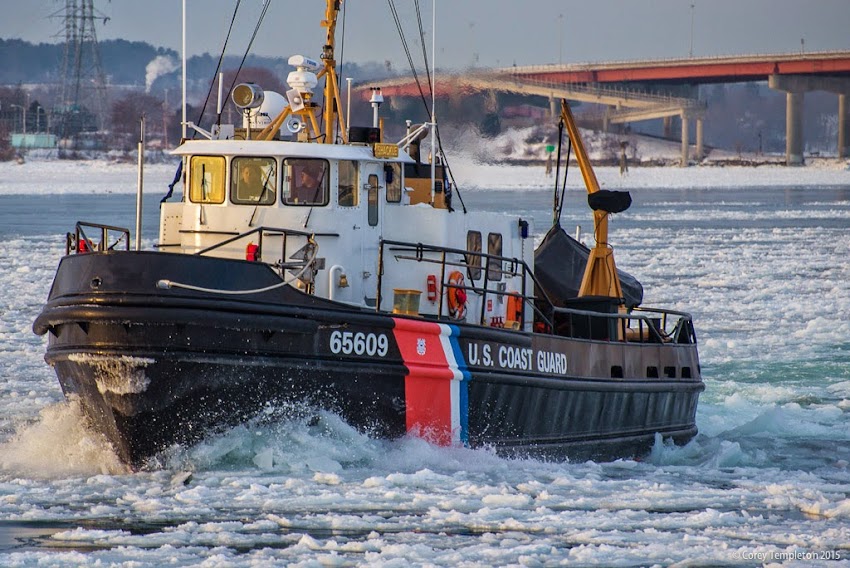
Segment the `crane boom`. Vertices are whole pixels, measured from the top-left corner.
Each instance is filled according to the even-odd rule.
[[[590,296],[599,296],[623,299],[623,294],[614,259],[613,250],[608,243],[608,215],[612,212],[604,209],[594,208],[594,232],[595,244],[589,256],[579,292],[579,297]],[[566,100],[562,98],[561,111],[561,117],[566,127],[576,153],[576,157],[589,197],[594,194],[600,192],[599,184],[589,159],[570,108]]]

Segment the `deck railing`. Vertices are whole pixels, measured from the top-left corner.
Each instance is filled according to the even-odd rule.
[[[290,229],[267,227],[261,226],[218,242],[195,253],[197,255],[203,255],[240,240],[245,240],[252,236],[257,234],[257,249],[250,253],[246,250],[246,260],[262,261],[265,243],[264,238],[269,236],[282,237],[280,261],[273,263],[266,263],[275,268],[282,274],[286,270],[295,270],[303,268],[308,261],[308,257],[290,262],[286,262],[286,254],[288,243],[290,237],[300,237],[305,239],[308,246],[317,237],[339,237],[338,233],[324,233],[308,232]],[[248,254],[253,254],[253,258],[247,258]]]
[[[94,252],[103,252],[109,250],[113,250],[123,242],[124,246],[124,250],[129,250],[130,240],[129,230],[125,228],[103,224],[80,221],[76,223],[74,233],[66,233],[66,241],[65,254],[69,255],[72,251],[78,254]],[[96,242],[89,238],[86,232],[86,228],[98,230],[100,234],[100,240]],[[120,233],[115,241],[110,244],[110,239],[116,233]]]
[[[479,325],[486,325],[486,307],[488,298],[517,297],[522,304],[518,314],[520,329],[525,329],[527,309],[533,314],[534,332],[583,339],[629,342],[697,344],[691,315],[673,310],[637,307],[629,311],[622,311],[616,298],[579,298],[568,300],[572,305],[559,306],[548,297],[528,264],[521,259],[462,249],[419,243],[381,239],[379,243],[376,310],[380,310],[383,291],[386,251],[390,252],[396,260],[439,264],[441,290],[455,288],[481,296],[480,310],[473,321]],[[261,261],[265,236],[283,236],[280,261],[268,264],[278,270],[282,277],[285,270],[302,269],[316,259],[308,255],[293,262],[285,262],[288,238],[303,237],[308,245],[318,236],[339,237],[337,233],[317,233],[270,227],[259,227],[231,237],[198,251],[195,255],[203,255],[257,234],[256,260]],[[96,223],[77,222],[74,233],[66,234],[66,254],[111,251],[123,242],[123,250],[129,250],[129,229]],[[469,285],[448,282],[447,273],[451,267],[466,271]],[[508,290],[506,286],[491,286],[495,281],[500,283],[503,276],[520,278],[520,290]],[[451,319],[444,315],[444,294],[440,294],[436,318]],[[87,236],[86,228],[100,231],[100,240],[96,243]],[[470,275],[473,270],[480,270],[483,278],[478,286]],[[498,282],[490,278],[491,272],[500,274]],[[532,291],[526,290],[529,280],[534,284]]]
[[[385,268],[384,258],[388,249],[396,260],[433,263],[440,266],[440,284],[443,289],[455,288],[481,295],[481,308],[474,321],[479,325],[487,325],[485,318],[488,297],[517,296],[523,305],[519,313],[519,328],[525,329],[527,307],[534,313],[534,331],[573,338],[644,343],[677,343],[696,344],[696,339],[691,316],[687,313],[664,309],[638,307],[628,311],[621,311],[618,300],[610,298],[580,298],[575,301],[587,305],[597,304],[590,309],[558,306],[547,296],[528,264],[520,259],[461,249],[393,240],[381,240],[379,246],[379,260],[376,309],[380,310]],[[499,274],[520,278],[521,286],[519,291],[510,291],[501,287],[492,287],[488,267],[499,266]],[[459,285],[449,282],[446,276],[451,266],[467,271],[467,277],[471,269],[481,270],[484,280],[477,286],[474,279],[468,278],[470,284]],[[437,318],[444,319],[444,294],[438,294]],[[535,284],[531,293],[525,288],[529,279]]]

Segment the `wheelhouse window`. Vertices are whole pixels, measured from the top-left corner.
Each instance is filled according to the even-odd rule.
[[[397,203],[401,201],[402,186],[401,171],[400,163],[390,163],[384,165],[384,170],[386,185],[386,201],[392,203]]]
[[[190,161],[189,196],[190,201],[197,203],[219,204],[224,202],[225,196],[225,182],[226,162],[223,156],[192,156]]]
[[[358,161],[340,160],[338,164],[338,205],[345,207],[353,207],[359,205]]]
[[[502,264],[500,260],[491,258],[488,258],[487,267],[487,278],[491,281],[500,281],[502,278]],[[502,235],[498,233],[488,233],[488,254],[501,257],[502,255]]]
[[[256,205],[272,205],[275,201],[277,182],[277,162],[272,158],[237,157],[231,161],[231,179],[230,198],[233,203]]]
[[[287,205],[304,205],[313,206],[318,205],[323,206],[328,204],[329,184],[329,164],[326,160],[318,159],[288,158],[284,160],[285,177],[284,181],[283,202]]]
[[[482,271],[481,268],[482,265],[480,253],[482,252],[482,234],[478,231],[468,231],[467,236],[467,243],[466,250],[473,254],[466,255],[466,261],[469,277],[474,280],[480,279]]]

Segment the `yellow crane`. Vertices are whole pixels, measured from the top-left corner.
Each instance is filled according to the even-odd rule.
[[[561,106],[561,119],[566,126],[587,191],[589,204],[593,208],[595,245],[590,252],[578,296],[599,296],[623,299],[623,294],[614,259],[613,250],[608,243],[608,216],[612,213],[620,212],[626,209],[631,202],[627,192],[614,192],[600,190],[599,184],[578,131],[575,121],[567,101],[562,99]]]

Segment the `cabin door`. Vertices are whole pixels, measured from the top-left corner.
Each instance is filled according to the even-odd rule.
[[[365,304],[370,307],[375,307],[377,302],[378,260],[379,240],[382,234],[383,199],[384,187],[381,164],[368,162],[361,164],[362,195],[361,203],[365,204],[366,218],[361,227],[362,232],[361,245],[363,273],[363,288]]]

